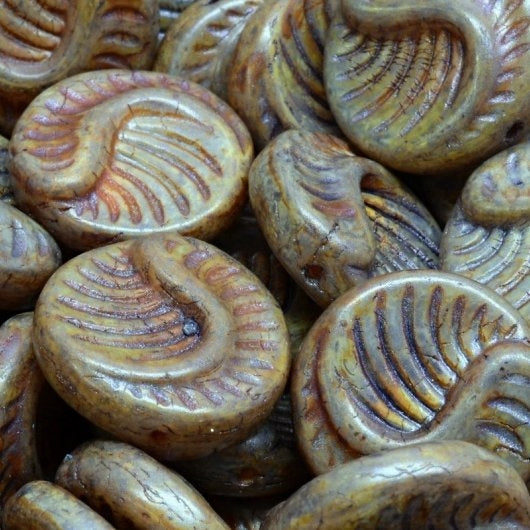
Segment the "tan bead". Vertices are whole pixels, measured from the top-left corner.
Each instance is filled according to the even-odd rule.
[[[153,61],[157,43],[158,21],[158,3],[146,0],[131,0],[126,3],[116,0],[57,0],[42,2],[31,0],[19,0],[15,2],[1,2],[0,7],[0,26],[2,30],[0,41],[0,133],[9,135],[16,121],[28,103],[46,87],[82,71],[112,68],[148,69]]]
[[[3,527],[7,530],[64,530],[71,529],[110,530],[114,528],[100,516],[61,487],[46,481],[34,481],[26,484],[11,498],[6,507],[3,520]]]
[[[143,528],[155,530],[179,530],[200,528],[216,530],[229,528],[214,511],[203,497],[189,483],[143,452],[126,444],[108,441],[95,441],[83,445],[67,456],[57,471],[56,480],[58,484],[86,503],[93,509],[103,515],[115,526],[122,529]]]
[[[527,383],[530,377],[529,328],[519,313],[493,291],[461,276],[433,271],[408,271],[382,276],[346,293],[324,312],[306,337],[293,367],[291,394],[293,398],[295,425],[300,447],[315,473],[322,473],[339,464],[362,455],[426,441],[459,439],[474,442],[490,449],[514,465],[527,481],[529,477],[530,430],[524,418],[528,417],[530,405]],[[506,340],[515,341],[502,346],[494,346]]]
[[[392,175],[377,163],[354,155],[346,143],[330,135],[291,130],[283,133],[272,141],[255,160],[249,174],[249,195],[260,225],[269,244],[279,260],[299,285],[321,306],[325,306],[349,289],[363,283],[370,277],[398,270],[437,268],[440,231],[435,221],[423,205]]]
[[[285,129],[298,128],[310,131],[341,134],[329,109],[322,79],[323,49],[329,21],[328,4],[323,0],[270,0],[254,13],[246,25],[237,46],[235,58],[229,73],[228,101],[242,117],[251,132],[257,148],[261,149],[273,138]]]
[[[228,72],[234,57],[235,49],[242,31],[250,17],[264,0],[219,0],[213,3],[209,0],[198,0],[185,10],[169,28],[158,50],[154,66],[154,70],[184,77],[200,84],[211,90],[223,99],[227,98]]]
[[[105,70],[71,77],[51,87],[34,100],[17,124],[10,145],[13,185],[17,203],[37,219],[61,241],[71,248],[86,249],[112,242],[148,234],[178,230],[183,234],[208,240],[231,223],[246,200],[247,174],[253,155],[253,147],[248,131],[233,110],[206,89],[182,79],[158,73]]]
[[[521,0],[488,2],[472,0],[420,0],[393,2],[385,0],[343,0],[327,35],[324,75],[326,89],[332,111],[344,134],[367,156],[391,168],[416,174],[440,174],[473,169],[482,161],[525,138],[530,132],[530,48],[529,3]]]
[[[43,376],[34,357],[31,339],[33,313],[24,313],[11,318],[0,327],[0,521],[3,507],[8,498],[18,490],[24,483],[41,477],[41,470],[37,453],[35,428],[37,412],[37,403],[44,381]]]
[[[36,310],[34,341],[39,362],[53,387],[71,406],[94,423],[120,439],[134,444],[162,459],[170,460],[203,456],[244,439],[268,416],[284,388],[290,366],[288,334],[281,311],[272,297],[255,276],[236,261],[209,244],[173,234],[155,236],[116,244],[83,254],[69,261],[50,280],[41,294]]]
[[[61,263],[61,252],[52,237],[39,225],[29,217],[14,207],[0,200],[0,310],[13,311],[29,309],[33,307],[42,288],[48,279]]]
[[[517,308],[525,319],[530,323],[530,143],[526,142],[499,153],[483,164],[473,173],[463,190],[461,198],[446,225],[441,245],[441,269],[462,275],[490,287]]]
[[[261,526],[261,530],[285,530],[289,529],[322,530],[353,528],[379,528],[389,530],[408,528],[420,529],[445,528],[527,528],[530,524],[530,498],[524,484],[511,467],[489,451],[465,442],[448,441],[440,443],[424,443],[368,456],[338,467],[331,471],[314,479],[271,511]]]

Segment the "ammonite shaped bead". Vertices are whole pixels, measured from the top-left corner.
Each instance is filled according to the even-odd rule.
[[[530,323],[530,142],[525,142],[499,153],[483,164],[473,173],[463,190],[461,198],[446,225],[441,244],[441,265],[442,269],[468,277],[493,289],[508,300]]]
[[[73,529],[108,530],[115,529],[107,521],[71,494],[55,484],[45,481],[34,481],[26,484],[13,496],[7,504],[3,519],[3,527],[7,530],[52,530]]]
[[[326,32],[329,24],[328,6],[325,0],[273,0],[264,2],[263,6],[257,10],[247,23],[238,43],[228,82],[228,101],[244,120],[252,134],[257,148],[261,149],[274,137],[285,129],[299,128],[311,131],[339,134],[334,118],[329,109],[322,78],[323,50]]]
[[[311,476],[297,449],[292,417],[291,399],[289,394],[284,394],[277,403],[273,411],[264,424],[245,441],[217,452],[204,458],[178,463],[175,468],[180,472],[204,494],[231,497],[257,498],[276,495],[288,495],[308,480]]]
[[[441,173],[473,169],[481,162],[498,152],[522,140],[530,132],[530,24],[530,5],[524,0],[463,1],[449,0],[402,1],[398,3],[386,0],[343,0],[327,35],[324,75],[330,106],[343,132],[363,153],[389,167],[416,174]]]
[[[80,71],[110,68],[148,69],[153,61],[157,43],[158,21],[158,3],[147,0],[131,0],[126,2],[115,0],[20,0],[0,3],[0,132],[8,135],[21,113],[29,102],[46,87]]]
[[[208,90],[182,79],[158,73],[106,70],[81,74],[54,85],[34,100],[17,124],[10,146],[13,185],[17,203],[32,214],[59,239],[70,247],[84,249],[145,234],[178,230],[183,234],[206,239],[212,237],[229,224],[246,200],[247,174],[253,156],[253,147],[248,131],[234,111]]]
[[[398,270],[437,268],[440,229],[425,207],[393,176],[376,162],[353,155],[346,143],[330,135],[291,130],[283,133],[272,141],[254,161],[249,176],[249,191],[252,204],[261,227],[273,251],[298,284],[320,305],[325,306],[351,287],[361,284],[370,277]]]
[[[0,137],[0,201],[6,202],[12,205],[13,201],[8,166],[8,147],[9,143],[7,139],[1,136]]]
[[[198,0],[183,12],[167,31],[164,39],[159,47],[153,70],[181,76],[205,86],[222,98],[227,99],[228,72],[232,62],[236,46],[247,21],[264,0],[219,0],[213,3],[209,0]]]
[[[37,411],[37,402],[44,380],[43,376],[34,356],[31,340],[33,313],[24,313],[11,318],[0,327],[0,517],[5,501],[26,482],[41,477],[41,470],[38,459],[35,435],[35,427]]]
[[[161,41],[169,28],[176,19],[177,19],[181,12],[197,0],[158,0],[159,8],[159,20],[160,24],[159,37],[159,41]]]
[[[40,291],[48,279],[61,263],[61,253],[53,238],[38,224],[18,209],[0,200],[0,310],[14,311],[32,308]]]
[[[209,244],[173,233],[124,242],[85,253],[67,262],[46,284],[36,308],[34,342],[38,359],[50,383],[70,405],[98,426],[162,459],[169,460],[199,457],[243,440],[266,419],[284,389],[290,365],[288,335],[280,308],[258,279],[238,262]]]
[[[514,464],[525,478],[530,477],[530,429],[526,420],[530,413],[530,395],[527,388],[530,375],[530,346],[524,342],[530,337],[530,330],[521,315],[495,292],[470,280],[456,275],[434,271],[407,271],[382,276],[348,292],[329,307],[317,321],[305,339],[294,365],[291,391],[293,399],[295,426],[300,447],[315,473],[322,473],[339,464],[361,455],[426,441],[456,439],[471,441],[490,449]],[[496,349],[491,348],[505,339],[516,342]]]
[[[490,452],[469,443],[458,441],[439,443],[424,443],[364,457],[339,467],[314,479],[271,511],[261,526],[261,530],[285,530],[290,529],[325,530],[355,528],[394,530],[406,528],[422,529],[445,528],[527,528],[530,524],[530,498],[524,484],[511,467]]]
[[[117,528],[128,529],[136,528],[167,529],[202,528],[216,530],[229,528],[206,501],[189,483],[140,450],[126,444],[108,441],[95,441],[83,445],[67,456],[57,471],[56,478],[57,483],[101,514]]]

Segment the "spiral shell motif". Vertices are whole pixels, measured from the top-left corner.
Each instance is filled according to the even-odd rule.
[[[324,307],[348,289],[364,282],[368,277],[398,270],[437,268],[440,231],[434,219],[418,200],[401,185],[399,181],[381,166],[373,161],[353,155],[346,143],[330,135],[293,130],[284,132],[269,144],[256,159],[249,174],[249,191],[252,204],[261,227],[273,251],[292,276],[316,302]]]
[[[0,522],[3,507],[8,498],[23,484],[40,476],[41,471],[38,459],[35,437],[35,426],[38,398],[44,379],[35,359],[31,345],[32,313],[24,313],[11,318],[0,327]]]
[[[441,246],[442,268],[470,278],[491,288],[508,300],[530,323],[530,143],[526,142],[504,151],[493,157],[475,171],[464,188],[461,199],[455,208],[445,228]]]
[[[336,134],[340,133],[328,105],[322,78],[324,40],[329,23],[328,3],[323,0],[275,0],[266,2],[254,14],[247,23],[237,46],[236,53],[229,75],[228,101],[242,117],[249,128],[258,148],[263,148],[266,143],[285,129],[294,128]]]
[[[247,172],[252,159],[253,147],[247,130],[236,114],[211,92],[185,80],[157,73],[105,70],[75,76],[53,86],[34,100],[18,123],[10,145],[15,193],[18,203],[32,214],[58,238],[75,248],[86,249],[112,241],[154,232],[178,230],[183,234],[210,238],[226,226],[245,201]]]
[[[156,3],[143,0],[132,0],[125,3],[115,0],[19,0],[0,3],[0,97],[0,129],[5,134],[9,134],[16,120],[27,104],[44,88],[64,78],[84,70],[93,70],[101,68],[126,68],[137,69],[148,68],[153,61],[157,43],[156,36],[158,29],[158,7]]]
[[[530,523],[530,499],[524,484],[511,467],[490,452],[469,443],[458,441],[448,441],[441,443],[424,443],[358,459],[317,477],[305,485],[289,498],[270,511],[260,528],[264,530],[305,530],[358,528],[391,530],[409,528],[527,528]]]
[[[44,284],[61,263],[61,253],[53,238],[39,225],[26,215],[14,207],[0,200],[0,310],[13,311],[31,308]]]
[[[284,388],[290,364],[288,335],[282,314],[273,298],[257,279],[239,263],[207,243],[171,234],[124,242],[92,251],[71,260],[52,277],[41,294],[36,310],[35,342],[37,357],[52,385],[71,406],[100,427],[166,460],[204,456],[215,450],[242,440],[267,417]]]
[[[373,279],[360,288],[350,291],[329,307],[315,324],[303,343],[294,367],[292,388],[295,424],[300,445],[315,472],[320,473],[354,457],[413,443],[443,439],[463,439],[484,445],[517,464],[523,476],[529,476],[530,431],[528,427],[530,404],[526,390],[530,375],[528,346],[516,344],[496,353],[486,349],[504,340],[525,341],[530,335],[529,328],[518,312],[492,291],[460,276],[432,271],[427,276],[421,271],[406,271]]]
[[[521,141],[529,132],[530,98],[528,88],[530,81],[530,8],[526,0],[494,0],[487,2],[479,0],[453,1],[392,2],[387,0],[344,0],[327,36],[324,75],[330,105],[339,125],[348,138],[368,156],[390,167],[412,173],[440,173],[473,167],[502,149]]]
[[[184,77],[200,84],[211,90],[223,99],[227,99],[227,74],[234,56],[236,46],[247,21],[264,0],[220,0],[213,5],[209,0],[199,0],[189,7],[169,29],[164,40],[160,45],[154,65],[154,70]]]

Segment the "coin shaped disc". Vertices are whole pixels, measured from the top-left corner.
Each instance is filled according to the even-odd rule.
[[[203,456],[215,450],[245,439],[268,415],[284,389],[290,365],[288,334],[283,316],[275,300],[254,275],[238,262],[206,242],[168,234],[124,242],[91,251],[74,258],[57,271],[44,288],[36,308],[34,340],[37,357],[47,378],[64,400],[98,426],[162,459],[168,460]]]
[[[248,131],[234,111],[208,90],[182,79],[158,73],[106,70],[81,74],[50,87],[33,101],[17,124],[10,146],[14,192],[18,204],[43,224],[57,239],[74,248],[85,249],[145,234],[178,230],[181,234],[210,239],[231,221],[245,202],[247,173],[252,159],[253,147]]]
[[[354,457],[409,444],[442,439],[462,439],[478,443],[518,461],[524,468],[523,473],[530,473],[528,462],[530,436],[527,425],[521,418],[528,417],[530,406],[527,397],[527,383],[530,377],[530,358],[525,344],[511,352],[488,356],[487,349],[503,340],[525,341],[530,337],[530,330],[521,315],[496,293],[477,283],[456,275],[434,271],[406,271],[372,279],[359,288],[351,290],[333,303],[317,321],[304,341],[294,365],[292,390],[295,424],[301,449],[315,472],[320,473]]]

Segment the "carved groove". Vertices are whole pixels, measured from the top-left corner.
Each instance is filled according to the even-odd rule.
[[[144,232],[178,228],[181,232],[209,237],[230,220],[229,212],[239,207],[245,192],[243,185],[252,154],[250,139],[243,125],[234,113],[208,92],[183,80],[153,73],[113,72],[77,76],[57,85],[42,95],[27,118],[18,125],[13,144],[13,173],[20,181],[17,190],[19,201],[52,229],[61,230],[43,213],[42,198],[32,195],[39,192],[46,195],[50,203],[45,208],[61,214],[61,222],[71,227],[68,239],[70,245],[78,246],[87,229],[96,230],[96,241],[122,233],[132,236]],[[96,142],[85,131],[94,127],[105,129]],[[222,219],[220,228],[209,220],[214,214]],[[27,177],[28,166],[39,168]],[[227,149],[234,154],[230,160],[224,154]],[[53,173],[53,184],[47,179]],[[22,184],[28,177],[29,185]]]
[[[506,344],[494,351],[493,346],[504,340],[526,340],[529,331],[520,315],[494,293],[454,275],[432,272],[430,277],[412,271],[383,277],[372,281],[335,304],[317,322],[303,344],[295,369],[292,393],[295,397],[295,415],[302,415],[296,426],[303,449],[314,469],[320,472],[348,459],[349,451],[365,454],[410,443],[455,437],[476,442],[500,453],[504,447],[511,452],[515,465],[523,476],[530,475],[530,404],[518,381],[529,378],[528,348],[523,342]],[[305,393],[300,391],[306,384],[311,393],[320,395],[312,413]],[[336,443],[321,456],[322,438],[332,440]],[[309,380],[309,370],[316,372]]]
[[[173,447],[164,451],[205,451],[200,442],[190,449],[185,447],[186,429],[178,422],[181,415],[187,418],[188,429],[203,431],[202,417],[215,413],[219,418],[212,426],[212,440],[221,432],[241,438],[236,427],[240,422],[239,410],[254,407],[264,399],[267,403],[251,420],[252,425],[275,403],[267,401],[280,392],[286,376],[288,346],[284,338],[285,328],[273,301],[252,275],[236,262],[204,243],[185,239],[159,237],[109,246],[71,260],[63,274],[59,272],[41,295],[36,321],[41,325],[50,317],[61,334],[67,356],[62,375],[52,376],[52,382],[62,396],[67,390],[64,381],[70,378],[80,382],[79,393],[91,392],[92,384],[102,385],[101,393],[121,391],[125,403],[134,403],[138,410],[157,404],[160,419],[177,439]],[[39,344],[38,354],[48,370],[57,371],[56,335],[52,330]],[[145,428],[128,425],[126,435],[143,445],[147,444]],[[96,417],[91,419],[120,436],[124,435],[115,424],[108,425],[106,418]],[[106,413],[118,424],[129,421],[114,409]],[[95,411],[85,410],[86,404],[75,399],[71,405],[92,417]],[[85,373],[94,373],[95,383],[86,380]],[[247,401],[256,394],[255,403]],[[54,308],[51,314],[47,304]]]

